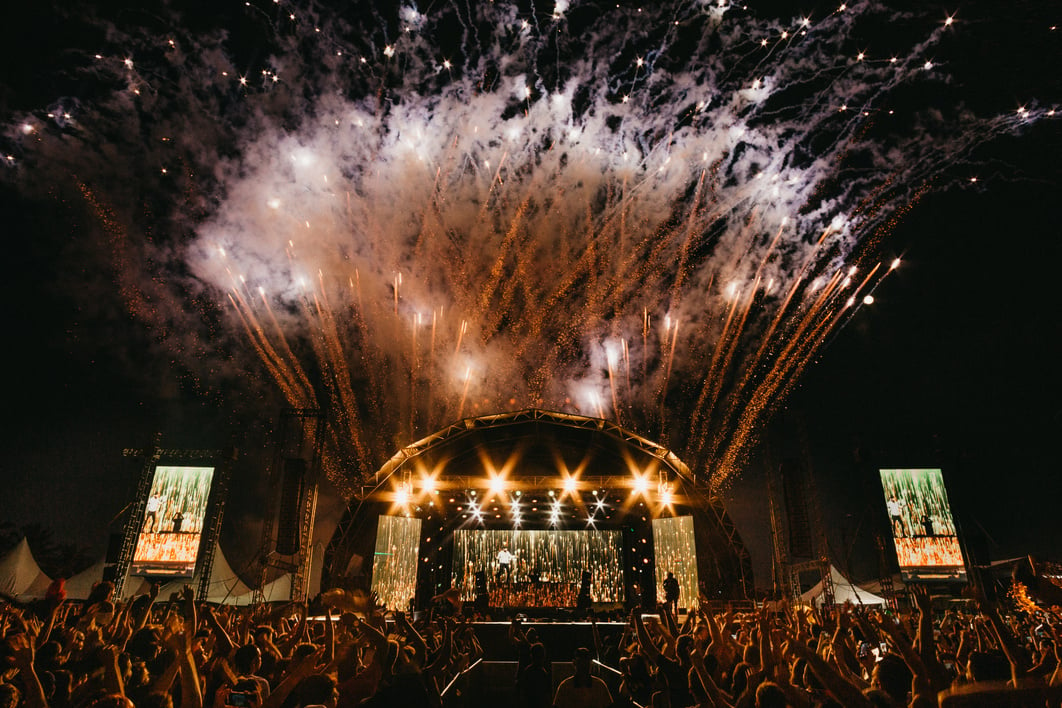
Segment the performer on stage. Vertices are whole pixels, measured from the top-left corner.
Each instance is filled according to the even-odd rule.
[[[663,586],[666,604],[674,616],[678,616],[678,604],[680,596],[680,584],[672,571],[668,571],[663,582]]]
[[[145,532],[157,532],[161,531],[161,522],[159,518],[159,512],[165,497],[156,492],[147,499],[145,521],[151,521]]]
[[[907,536],[905,525],[903,519],[903,509],[906,505],[905,500],[898,500],[894,495],[887,500],[887,509],[894,532],[895,538],[901,538]]]
[[[515,558],[515,554],[508,550],[507,545],[503,545],[502,549],[497,554],[498,569],[495,577],[496,581],[500,581],[501,576],[504,572],[507,582],[512,582],[512,573],[511,566],[512,562]]]

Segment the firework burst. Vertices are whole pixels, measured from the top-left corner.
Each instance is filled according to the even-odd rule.
[[[761,427],[826,341],[897,267],[881,246],[883,237],[931,185],[945,186],[955,178],[944,169],[986,141],[1050,114],[1051,109],[1027,105],[1012,114],[978,117],[966,111],[920,110],[904,97],[910,87],[944,83],[937,46],[957,24],[952,17],[927,22],[863,1],[804,18],[764,19],[726,2],[609,9],[559,2],[549,10],[491,2],[434,6],[425,15],[408,4],[391,16],[368,6],[353,15],[277,2],[247,5],[240,26],[257,28],[255,43],[234,31],[193,31],[177,17],[170,29],[109,27],[109,48],[88,58],[80,72],[98,87],[93,95],[24,116],[9,131],[7,165],[27,184],[61,173],[75,178],[112,238],[129,309],[157,327],[200,376],[220,376],[217,351],[267,375],[288,405],[327,412],[326,469],[348,493],[397,448],[464,416],[535,406],[611,419],[675,448],[705,483],[718,488],[733,477]],[[877,56],[860,43],[869,28],[887,23],[915,38],[903,54]],[[139,214],[123,223],[108,204],[137,204]]]

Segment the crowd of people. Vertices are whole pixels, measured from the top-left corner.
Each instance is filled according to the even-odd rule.
[[[664,603],[650,616],[635,608],[619,639],[602,641],[595,625],[595,645],[602,679],[609,692],[606,697],[583,674],[577,701],[568,701],[559,688],[552,705],[585,708],[630,707],[791,708],[834,707],[851,708],[1015,706],[1062,706],[1061,616],[1039,608],[1005,613],[985,599],[972,608],[936,611],[925,588],[911,587],[912,609],[899,611],[844,605],[824,609],[780,603],[745,612],[691,610],[680,625]],[[525,707],[544,708],[550,705],[535,693],[520,692]],[[572,681],[581,674],[577,656]]]
[[[109,583],[102,583],[86,603],[64,602],[59,591],[34,606],[5,602],[0,611],[0,708],[310,708],[473,706],[477,696],[510,696],[508,703],[529,708],[687,707],[725,708],[949,706],[1062,706],[1062,621],[1054,612],[1035,609],[1005,612],[984,600],[977,609],[935,609],[926,590],[912,588],[912,609],[898,612],[848,605],[819,609],[781,603],[744,611],[703,606],[677,618],[667,602],[650,614],[638,607],[619,624],[592,624],[593,640],[564,658],[539,638],[534,625],[514,622],[509,633],[519,656],[510,685],[475,692],[476,663],[485,656],[472,622],[461,618],[461,601],[442,603],[453,612],[413,618],[343,592],[327,592],[317,601],[320,616],[312,616],[304,604],[217,607],[194,601],[191,589],[165,600],[149,594],[118,602]]]
[[[1062,616],[1038,608],[1006,613],[986,600],[962,609],[935,610],[930,596],[924,587],[911,587],[912,608],[899,612],[847,604],[826,609],[772,602],[750,612],[691,610],[679,624],[666,602],[647,616],[640,608],[632,611],[621,635],[609,637],[593,626],[595,662],[577,649],[572,672],[550,695],[543,691],[543,667],[549,667],[549,648],[538,641],[534,628],[513,627],[509,634],[521,652],[516,684],[520,704],[527,708],[632,708],[636,707],[675,708],[690,706],[709,708],[859,708],[1015,706],[1062,706]]]
[[[471,624],[460,619],[441,618],[415,626],[402,612],[385,615],[373,598],[364,602],[346,593],[333,593],[319,617],[310,617],[305,604],[263,605],[252,607],[211,606],[194,600],[191,588],[163,602],[152,593],[120,602],[113,599],[113,584],[103,582],[85,603],[68,603],[54,592],[49,599],[25,607],[6,601],[0,610],[0,708],[261,708],[438,707],[449,682],[483,656]]]

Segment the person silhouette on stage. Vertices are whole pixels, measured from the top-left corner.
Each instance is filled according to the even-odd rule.
[[[512,572],[511,565],[516,556],[508,550],[507,545],[503,545],[502,549],[497,554],[498,569],[496,573],[495,579],[500,582],[501,577],[504,572],[507,583],[512,581]]]
[[[146,511],[145,522],[150,521],[150,524],[144,532],[156,532],[161,531],[161,522],[159,518],[159,512],[165,497],[156,492],[149,497],[146,504]]]

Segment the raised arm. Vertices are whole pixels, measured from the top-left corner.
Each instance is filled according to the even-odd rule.
[[[1029,667],[1024,655],[1020,652],[1013,637],[992,603],[982,599],[980,603],[981,611],[987,619],[990,627],[1000,647],[1006,656],[1011,666],[1012,678],[1015,684],[1027,674]]]
[[[848,681],[820,656],[801,641],[791,640],[786,643],[784,650],[806,661],[810,669],[823,685],[834,697],[837,701],[848,708],[873,708],[871,701],[865,697],[860,689]]]
[[[944,690],[948,687],[948,681],[946,673],[937,655],[937,647],[934,640],[932,603],[928,588],[916,585],[911,588],[918,611],[918,627],[914,642],[914,646],[925,668],[927,677],[938,692]]]
[[[308,611],[305,603],[292,603],[290,607],[297,607],[299,610],[299,619],[295,629],[287,634],[283,642],[278,642],[282,646],[278,647],[284,656],[289,656],[294,647],[304,640],[307,630],[307,617]]]
[[[427,645],[424,639],[410,622],[404,612],[395,612],[395,625],[405,634],[407,643],[413,647],[419,664],[422,666],[426,663],[427,657]]]
[[[262,703],[262,708],[280,708],[284,703],[295,687],[301,680],[315,673],[317,662],[323,654],[323,650],[318,649],[315,653],[305,656],[299,664],[293,667],[279,684],[271,691],[269,697]]]
[[[215,647],[216,653],[226,657],[236,648],[231,638],[218,618],[214,610],[208,605],[203,606],[203,613],[207,624],[215,636]]]
[[[634,624],[637,638],[642,651],[654,664],[658,663],[662,653],[650,636],[642,620],[639,608],[635,608],[631,614],[631,620]]]
[[[658,604],[658,613],[661,619],[661,623],[671,637],[676,637],[679,633],[678,627],[674,616],[671,611],[670,603]]]
[[[700,681],[714,708],[733,708],[733,702],[730,696],[726,695],[715,682],[706,667],[704,660],[704,656],[698,648],[695,647],[691,649],[690,659],[696,675]]]
[[[899,652],[912,673],[912,682],[911,689],[913,702],[921,704],[932,699],[935,694],[927,670],[918,653],[899,627],[886,618],[882,618],[878,625],[883,633],[889,637],[891,645]]]
[[[44,691],[34,667],[34,645],[27,633],[19,633],[9,637],[8,641],[12,651],[15,665],[18,669],[24,688],[24,702],[25,708],[49,708]]]

